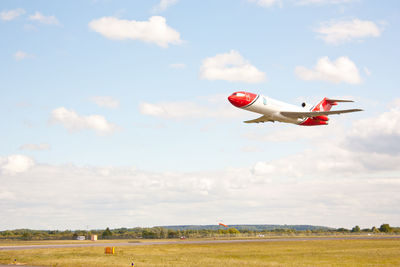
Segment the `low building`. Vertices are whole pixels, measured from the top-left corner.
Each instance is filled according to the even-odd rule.
[[[84,236],[77,236],[77,238],[75,239],[80,240],[84,240],[87,238]]]
[[[98,237],[97,239],[97,235],[91,235],[91,241],[97,241]]]

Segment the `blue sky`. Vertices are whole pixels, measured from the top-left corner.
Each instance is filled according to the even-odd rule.
[[[14,1],[1,1],[0,8],[0,82],[1,102],[0,196],[2,212],[0,229],[28,228],[61,229],[146,226],[173,224],[211,224],[222,217],[226,223],[257,223],[316,224],[341,227],[362,226],[369,227],[383,223],[400,224],[399,172],[400,110],[398,61],[399,53],[400,4],[396,1],[338,0],[271,0],[195,1],[182,0],[130,1],[93,0],[83,1]],[[254,92],[299,105],[303,100],[312,104],[325,96],[356,99],[354,104],[342,104],[341,108],[364,108],[364,112],[332,117],[328,127],[303,127],[281,124],[248,125],[241,122],[258,116],[238,109],[228,103],[227,96],[238,90]]]

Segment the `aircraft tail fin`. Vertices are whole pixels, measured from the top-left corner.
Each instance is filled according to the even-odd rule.
[[[312,108],[311,111],[330,111],[332,107],[333,106],[338,104],[336,103],[343,102],[355,102],[351,100],[334,99],[330,99],[326,97],[325,98]]]

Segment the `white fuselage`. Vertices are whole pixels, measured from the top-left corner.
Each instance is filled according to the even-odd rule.
[[[256,99],[248,105],[241,108],[243,109],[264,115],[272,121],[277,121],[289,123],[298,124],[305,120],[301,119],[297,119],[284,116],[279,113],[282,111],[296,111],[301,112],[307,109],[300,107],[280,101],[271,98],[266,96],[261,95],[257,95]]]

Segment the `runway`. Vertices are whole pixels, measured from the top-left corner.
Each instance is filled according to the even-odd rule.
[[[218,240],[190,240],[168,241],[163,242],[157,241],[151,242],[131,242],[109,243],[100,243],[70,244],[48,245],[33,245],[11,246],[0,246],[0,251],[20,250],[37,249],[62,248],[90,247],[105,247],[112,246],[116,247],[123,246],[137,246],[158,245],[181,244],[207,244],[230,243],[239,243],[262,242],[282,242],[305,241],[328,240],[365,240],[394,239],[400,239],[400,236],[351,236],[349,237],[299,237],[277,238],[249,239]]]

